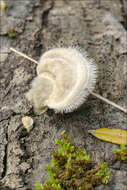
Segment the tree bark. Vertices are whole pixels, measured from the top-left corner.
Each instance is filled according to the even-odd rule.
[[[118,0],[103,1],[85,0],[69,0],[57,0],[53,1],[33,0],[18,1],[7,0],[8,7],[5,11],[1,13],[1,23],[0,35],[1,45],[0,49],[1,53],[0,80],[0,155],[0,170],[1,184],[4,184],[13,190],[29,190],[34,189],[34,183],[43,183],[48,177],[44,167],[50,163],[51,156],[51,152],[56,149],[54,140],[60,137],[61,132],[65,130],[68,136],[79,146],[86,148],[88,152],[95,161],[104,160],[108,162],[111,170],[111,182],[106,186],[101,185],[95,190],[125,190],[127,187],[127,170],[124,164],[117,162],[110,164],[110,159],[113,155],[113,150],[119,146],[109,143],[100,141],[88,134],[88,129],[107,128],[114,128],[127,129],[127,115],[96,98],[90,95],[82,107],[72,113],[64,114],[56,114],[51,109],[39,116],[34,114],[32,107],[27,101],[24,96],[25,92],[29,90],[31,81],[36,75],[36,64],[16,55],[8,49],[12,47],[30,56],[38,61],[40,56],[48,49],[53,47],[57,47],[63,44],[64,46],[77,45],[82,48],[83,51],[87,51],[89,57],[92,57],[98,68],[98,77],[95,90],[96,92],[120,105],[126,107],[127,99],[126,93],[127,89],[127,34],[125,26],[125,20],[123,12],[123,6],[122,1]],[[28,115],[34,119],[34,125],[29,134],[22,125],[21,118]],[[10,39],[8,35],[12,27],[16,36],[14,39]]]

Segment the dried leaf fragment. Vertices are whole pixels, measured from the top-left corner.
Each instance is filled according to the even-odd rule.
[[[103,128],[99,128],[101,129],[91,130],[87,131],[97,138],[101,140],[110,142],[116,144],[122,144],[127,145],[127,132],[126,130],[118,129],[113,129]]]
[[[33,119],[31,118],[32,117],[26,116],[22,118],[22,122],[28,133],[32,128],[33,124]]]

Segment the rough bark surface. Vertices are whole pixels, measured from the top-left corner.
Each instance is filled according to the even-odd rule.
[[[56,1],[48,0],[11,0],[7,1],[8,7],[3,13],[1,10],[0,23],[0,115],[0,183],[4,183],[12,190],[32,190],[35,183],[43,183],[47,177],[44,167],[50,163],[51,153],[55,148],[54,139],[60,137],[61,131],[66,130],[68,135],[76,144],[86,148],[90,155],[95,161],[104,160],[108,162],[111,170],[111,181],[108,185],[96,187],[95,190],[127,190],[127,166],[119,162],[110,163],[110,159],[113,154],[113,149],[119,147],[116,145],[100,141],[88,134],[88,129],[95,129],[104,127],[113,128],[127,129],[127,115],[95,98],[91,95],[81,108],[72,113],[66,114],[55,114],[51,109],[39,116],[35,115],[30,104],[26,100],[24,94],[30,87],[30,83],[36,75],[36,64],[16,55],[8,50],[11,46],[23,52],[37,60],[39,60],[40,55],[52,46],[58,46],[63,40],[65,45],[77,44],[89,53],[87,54],[94,59],[98,67],[98,78],[95,91],[120,105],[126,107],[127,103],[127,51],[126,26],[125,22],[126,14],[126,0],[77,0],[54,0]],[[34,120],[34,127],[28,134],[23,125],[20,119],[26,115],[31,116]],[[8,33],[13,27],[17,37],[13,39],[8,38]]]

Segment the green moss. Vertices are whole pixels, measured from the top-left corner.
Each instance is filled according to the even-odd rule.
[[[16,37],[15,33],[9,33],[8,36],[8,38],[15,38]]]
[[[115,157],[116,159],[127,163],[127,149],[125,145],[121,145],[120,148],[121,149],[116,149],[113,151],[115,155]]]
[[[8,38],[15,38],[16,36],[15,32],[13,27],[11,28],[10,29],[8,33]]]
[[[0,184],[0,190],[12,190],[10,188],[5,185]]]
[[[85,149],[83,151],[80,147],[76,147],[72,141],[67,137],[65,133],[63,133],[61,137],[63,138],[61,140],[57,139],[56,138],[56,143],[59,147],[59,148],[58,152],[53,152],[52,155],[51,166],[46,166],[46,170],[48,173],[50,179],[46,181],[43,185],[41,184],[37,184],[36,186],[38,190],[93,190],[94,187],[101,184],[106,184],[109,182],[110,178],[109,176],[110,172],[109,170],[106,162],[101,162],[96,166],[90,158],[90,157]]]

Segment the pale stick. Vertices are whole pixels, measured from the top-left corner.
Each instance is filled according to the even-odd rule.
[[[109,104],[122,111],[126,113],[127,113],[127,109],[124,108],[120,106],[109,100],[105,98],[100,95],[93,92],[91,92],[91,94],[99,99],[100,99],[105,102]],[[10,50],[25,58],[37,64],[39,63],[37,61],[22,53],[18,51],[13,48],[10,48]]]
[[[37,64],[39,63],[35,60],[24,54],[18,51],[13,48],[10,48],[10,50],[25,58]]]
[[[124,108],[109,100],[101,96],[100,95],[93,92],[91,92],[92,95],[98,98],[111,105],[126,113],[127,113],[127,109]]]

